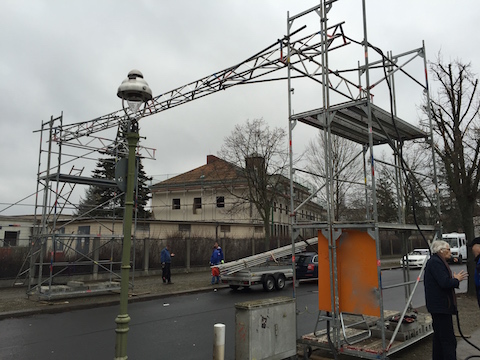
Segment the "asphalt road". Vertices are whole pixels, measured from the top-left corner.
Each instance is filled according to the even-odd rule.
[[[235,303],[277,296],[291,296],[291,286],[280,292],[265,293],[260,285],[247,291],[234,292],[229,289],[170,297],[157,300],[130,304],[128,310],[131,319],[128,337],[128,351],[129,359],[211,359],[213,352],[213,328],[216,323],[226,324],[226,359],[234,360],[235,332]],[[115,337],[115,318],[118,312],[118,306],[112,306],[47,315],[49,314],[0,321],[0,360],[19,359],[72,359],[110,359],[114,357]],[[318,312],[317,282],[301,283],[296,293],[297,297],[297,308],[300,313],[297,318],[298,335],[313,332]],[[384,290],[384,309],[399,310],[403,309],[405,289],[402,287]],[[384,286],[394,283],[402,282],[402,269],[383,271],[382,278]],[[420,284],[413,301],[415,308],[424,305],[422,284]],[[453,271],[458,272],[463,265],[454,265]],[[416,279],[416,272],[412,271],[412,279]]]

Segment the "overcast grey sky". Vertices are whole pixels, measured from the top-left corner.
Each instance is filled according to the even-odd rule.
[[[292,15],[318,4],[318,0],[169,1],[163,0],[128,1],[124,0],[44,1],[3,0],[0,25],[1,120],[0,125],[0,210],[35,192],[40,136],[36,133],[42,122],[63,113],[66,124],[93,119],[121,108],[121,103],[116,94],[117,87],[131,69],[136,68],[142,71],[154,94],[158,95],[243,61],[285,35],[287,11]],[[157,149],[156,159],[143,162],[147,173],[158,179],[167,174],[178,174],[203,165],[208,154],[216,154],[235,125],[246,120],[263,117],[272,127],[287,127],[287,83],[277,83],[240,86],[189,103],[142,120],[140,133],[147,138],[142,145]],[[439,0],[367,0],[367,21],[369,42],[385,51],[399,53],[420,47],[425,40],[428,60],[434,61],[440,50],[445,61],[458,58],[471,63],[475,73],[480,67],[480,52],[478,48],[480,3],[476,0],[453,1]],[[344,30],[351,37],[362,40],[361,0],[338,0],[329,13],[329,23],[345,21]],[[422,100],[419,94],[399,105],[413,123],[417,121],[417,107]],[[300,128],[293,147],[299,150],[313,132]],[[0,215],[33,213],[34,208],[25,206],[10,209]],[[297,99],[294,105],[294,112],[309,110],[308,105]],[[312,33],[318,22],[307,25]],[[24,204],[34,204],[34,198],[29,198]],[[364,59],[355,57],[353,64]]]

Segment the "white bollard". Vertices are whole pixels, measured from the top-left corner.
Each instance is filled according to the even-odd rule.
[[[224,360],[225,346],[225,330],[226,326],[224,324],[218,323],[214,325],[214,337],[213,356],[213,360]]]

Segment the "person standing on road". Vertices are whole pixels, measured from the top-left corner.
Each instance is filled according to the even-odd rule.
[[[210,261],[210,265],[215,267],[212,268],[212,278],[211,283],[212,285],[221,283],[220,282],[220,275],[219,268],[215,266],[223,263],[224,263],[224,255],[222,249],[218,244],[218,242],[214,242],[214,248],[212,253]]]
[[[456,340],[454,332],[452,315],[457,313],[455,288],[459,288],[459,284],[468,277],[468,273],[462,270],[458,273],[452,273],[447,261],[451,259],[451,251],[448,243],[442,240],[433,241],[431,248],[432,254],[426,265],[424,279],[424,284],[426,304],[427,309],[432,316],[434,333],[433,338],[432,360],[440,359],[451,360],[456,360]]]
[[[171,257],[175,256],[175,254],[174,253],[170,253],[169,249],[169,245],[167,244],[163,250],[161,252],[162,275],[162,277],[163,283],[168,284],[173,284],[171,281]]]
[[[472,249],[473,257],[474,255],[474,260],[476,265],[474,275],[475,285],[476,289],[477,301],[480,308],[480,237],[476,237],[469,245]]]

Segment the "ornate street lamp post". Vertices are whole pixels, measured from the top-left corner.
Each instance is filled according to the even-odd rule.
[[[123,222],[124,226],[124,235],[122,251],[121,278],[120,307],[120,311],[115,320],[117,325],[116,329],[115,360],[125,360],[128,358],[127,353],[127,336],[129,329],[129,324],[130,318],[127,312],[128,302],[130,263],[131,237],[134,199],[135,156],[136,148],[139,139],[138,128],[138,121],[144,114],[146,108],[145,103],[152,99],[152,92],[147,83],[143,78],[143,74],[138,70],[133,70],[128,73],[128,76],[119,87],[116,95],[122,99],[122,106],[127,116],[127,130],[126,137],[128,144],[128,149],[127,182],[125,200],[125,209]],[[139,111],[142,104],[144,104],[143,112]],[[129,113],[125,105],[125,100],[128,105]]]

